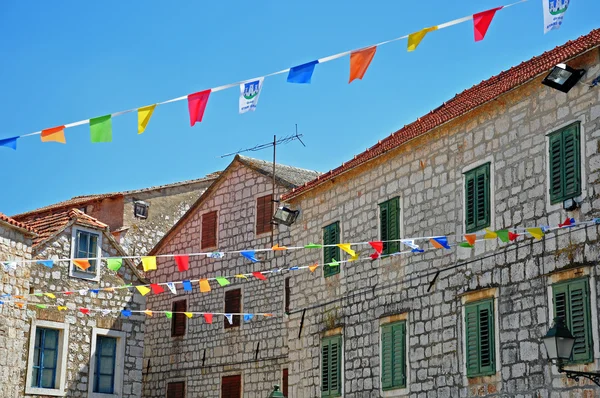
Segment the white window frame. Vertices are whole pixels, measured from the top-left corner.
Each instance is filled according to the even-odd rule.
[[[71,244],[70,255],[72,259],[76,258],[75,252],[77,236],[77,232],[80,231],[98,235],[96,263],[96,270],[95,274],[76,270],[75,267],[76,267],[72,261],[69,262],[69,275],[70,277],[88,280],[99,281],[102,254],[103,232],[99,230],[77,226],[74,225],[72,229]]]
[[[88,383],[88,398],[117,398],[122,396],[123,382],[126,335],[125,332],[99,328],[93,328],[92,333],[89,368]],[[110,394],[93,392],[94,382],[94,375],[96,363],[96,346],[97,336],[104,336],[116,338],[117,342],[115,364],[114,393]]]
[[[379,319],[379,338],[378,342],[379,348],[379,362],[380,370],[379,374],[380,384],[379,388],[381,397],[388,398],[393,397],[408,396],[410,393],[410,354],[409,350],[410,344],[410,335],[409,327],[410,325],[408,313],[402,313],[397,315],[389,316]],[[406,332],[405,337],[406,372],[406,386],[389,390],[383,390],[381,380],[381,376],[383,368],[383,355],[382,332],[382,328],[387,325],[398,322],[405,322],[405,328]]]
[[[25,393],[29,395],[56,396],[64,396],[66,393],[65,389],[66,381],[67,360],[69,343],[69,324],[50,321],[40,320],[33,318],[30,329],[28,358]],[[55,384],[59,387],[54,389],[31,387],[34,358],[35,344],[35,339],[38,327],[42,328],[46,328],[59,330],[58,352],[56,375],[57,379]]]

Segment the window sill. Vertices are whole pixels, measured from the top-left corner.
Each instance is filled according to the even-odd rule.
[[[120,394],[114,393],[110,394],[106,393],[95,393],[91,392],[93,393],[89,393],[88,398],[117,398],[121,396]]]
[[[37,388],[33,387],[27,387],[25,391],[26,396],[27,395],[32,395],[53,396],[65,396],[66,392],[62,390],[58,389]]]
[[[473,374],[467,374],[467,378],[470,379],[476,378],[479,377],[486,377],[496,375],[497,372],[495,371],[491,372],[489,372]]]
[[[390,398],[408,396],[410,392],[407,386],[405,385],[406,386],[398,387],[392,387],[384,389],[381,390],[381,397],[386,398]]]

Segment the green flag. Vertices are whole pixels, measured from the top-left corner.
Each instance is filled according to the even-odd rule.
[[[509,242],[509,234],[507,229],[505,229],[501,230],[495,231],[501,241],[505,243]]]
[[[310,249],[313,248],[320,248],[323,246],[319,244],[310,243],[310,244],[304,246],[304,248]]]
[[[473,246],[468,242],[460,242],[459,245],[460,247],[467,248],[473,248]]]
[[[112,142],[112,124],[111,115],[107,115],[99,117],[91,119],[90,120],[91,143]]]
[[[117,271],[121,268],[123,259],[119,258],[111,258],[107,259],[107,268],[113,271]]]
[[[224,277],[216,277],[216,280],[222,288],[223,287],[228,285],[231,283]]]
[[[331,267],[336,267],[340,265],[338,261],[334,258],[332,258],[332,260],[328,265]]]
[[[173,315],[172,312],[168,311],[165,311],[165,314],[167,318],[171,319]]]

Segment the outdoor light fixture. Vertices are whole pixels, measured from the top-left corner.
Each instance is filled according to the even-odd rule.
[[[568,328],[566,327],[562,318],[555,318],[553,326],[542,339],[547,351],[548,357],[551,362],[555,362],[560,373],[565,373],[568,378],[578,381],[580,377],[588,378],[600,387],[600,373],[574,371],[568,370],[564,368],[564,362],[569,360],[571,357],[575,339]]]
[[[563,209],[567,211],[572,211],[579,207],[577,206],[579,205],[575,200],[571,198],[572,199],[567,199],[563,201]]]
[[[296,220],[300,212],[297,210],[292,210],[285,206],[279,206],[275,213],[273,217],[273,221],[278,224],[283,224],[289,226],[293,224]]]
[[[280,389],[279,385],[275,385],[274,388],[274,389],[268,397],[269,398],[286,398],[282,392],[278,390]]]
[[[585,73],[585,69],[574,69],[565,64],[557,64],[552,70],[543,80],[542,84],[546,85],[562,92],[567,93],[580,79]]]

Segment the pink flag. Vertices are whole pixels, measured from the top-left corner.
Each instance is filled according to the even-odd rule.
[[[483,40],[494,16],[496,12],[503,7],[499,7],[482,12],[473,15],[474,31],[475,42]]]
[[[196,122],[201,122],[211,91],[211,89],[203,91],[188,95],[188,106],[190,118],[190,122],[191,126],[194,126]]]
[[[185,271],[189,269],[189,256],[187,255],[175,255],[174,258],[180,272]]]
[[[205,320],[207,324],[212,324],[213,318],[213,314],[209,314],[205,313],[206,314],[203,314]]]

